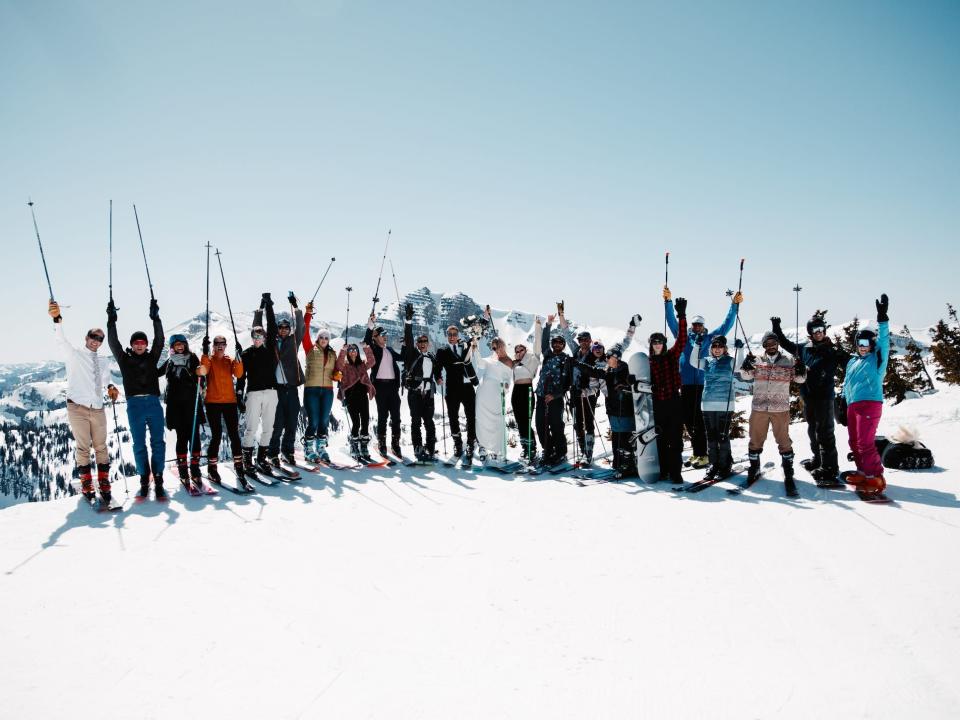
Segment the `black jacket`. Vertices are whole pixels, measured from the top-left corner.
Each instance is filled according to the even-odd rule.
[[[469,379],[471,386],[476,386],[479,382],[474,368],[471,362],[464,360],[470,347],[462,342],[458,342],[455,353],[447,343],[438,349],[435,355],[438,368],[438,378],[440,369],[446,373],[446,390],[448,395],[456,396],[463,388],[465,384],[465,379]]]
[[[792,342],[783,334],[782,330],[776,329],[775,333],[778,337],[781,347],[795,357],[799,357],[807,367],[806,381],[798,386],[802,397],[826,398],[835,396],[835,378],[838,367],[847,365],[851,355],[837,346],[827,337],[818,344],[812,341],[797,343]]]
[[[276,388],[276,371],[278,360],[278,353],[276,349],[277,329],[272,303],[267,303],[266,308],[266,317],[267,321],[265,342],[259,348],[252,344],[241,353],[241,359],[244,369],[244,376],[247,392],[266,390]],[[254,316],[254,326],[262,325],[264,310],[258,309]]]
[[[432,370],[430,375],[431,385],[431,393],[436,391],[436,381],[441,377],[441,370],[434,353],[430,352],[423,354],[417,348],[413,338],[412,323],[408,321],[405,325],[404,334],[404,345],[401,352],[404,368],[404,386],[408,388],[419,387],[424,380],[423,369],[423,357],[430,358],[432,365]]]
[[[400,383],[401,377],[401,373],[398,361],[399,358],[398,353],[389,347],[382,348],[373,341],[372,329],[368,328],[366,331],[363,342],[371,347],[375,360],[375,364],[371,369],[370,376],[372,381],[376,381],[378,372],[385,353],[389,353],[393,367],[396,381]]]
[[[608,366],[599,366],[595,363],[587,363],[580,361],[575,361],[582,377],[595,377],[603,379],[606,385],[607,392],[605,402],[606,411],[608,416],[615,416],[626,417],[634,414],[634,401],[632,389],[635,378],[629,372],[627,364],[621,361],[615,369]]]
[[[200,364],[199,358],[187,349],[184,363],[175,362],[176,358],[172,353],[160,367],[158,372],[166,376],[167,383],[165,392],[166,414],[166,424],[169,429],[174,429],[187,423],[192,423],[195,411],[197,425],[205,424],[204,403],[197,397],[198,379],[196,371]]]
[[[130,348],[124,349],[118,339],[116,322],[108,320],[107,329],[109,347],[120,368],[125,395],[129,398],[138,395],[155,395],[160,397],[159,378],[162,373],[157,366],[164,346],[164,334],[161,321],[158,319],[153,322],[153,343],[149,350],[140,355],[134,354]]]

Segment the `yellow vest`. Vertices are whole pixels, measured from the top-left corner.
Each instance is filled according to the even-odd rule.
[[[310,352],[306,354],[306,372],[305,387],[332,387],[336,361],[336,353],[329,349],[325,354],[318,345],[314,345]]]

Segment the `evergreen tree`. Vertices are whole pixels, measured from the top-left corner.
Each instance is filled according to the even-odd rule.
[[[906,356],[902,359],[903,369],[908,382],[913,390],[920,392],[933,389],[922,355],[922,349],[912,338],[906,347]]]
[[[840,333],[834,335],[834,340],[838,347],[850,354],[855,356],[857,347],[856,338],[860,326],[858,317],[854,317],[853,321],[847,325],[841,326]],[[842,388],[845,376],[846,367],[842,365],[838,369],[836,379],[836,388],[839,392]]]
[[[931,332],[932,341],[931,353],[938,366],[936,378],[949,384],[960,384],[960,327],[951,327],[942,318]],[[948,312],[951,319],[957,323],[957,314],[952,305],[948,304]]]
[[[883,394],[886,399],[894,398],[894,404],[898,404],[906,398],[906,393],[913,389],[911,384],[907,379],[903,366],[903,361],[898,355],[896,350],[891,346],[890,354],[883,383]]]

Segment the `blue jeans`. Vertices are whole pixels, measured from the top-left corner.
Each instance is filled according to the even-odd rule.
[[[152,467],[154,476],[163,474],[165,455],[165,428],[164,417],[159,395],[127,397],[127,415],[130,429],[137,472],[141,477],[149,475]],[[146,446],[146,435],[148,428],[150,433],[150,458]]]
[[[333,389],[325,387],[305,387],[304,392],[304,407],[307,417],[306,438],[326,437],[328,433],[329,419],[334,397]]]

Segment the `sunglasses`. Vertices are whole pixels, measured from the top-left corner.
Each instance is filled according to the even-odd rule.
[[[445,334],[448,336],[446,337],[458,337],[459,333],[457,332],[449,332]]]
[[[214,342],[213,345],[215,347],[225,347],[227,343],[225,342]]]
[[[869,348],[871,343],[870,340],[866,339],[859,339],[858,342],[858,346],[861,347]]]
[[[665,343],[661,340],[653,340],[652,342],[651,340],[651,345],[662,345]]]
[[[430,341],[427,339],[419,339],[418,341],[417,339],[417,344],[426,344]]]
[[[104,338],[104,335],[94,334],[88,334],[87,337],[89,339],[98,342],[103,342]]]

